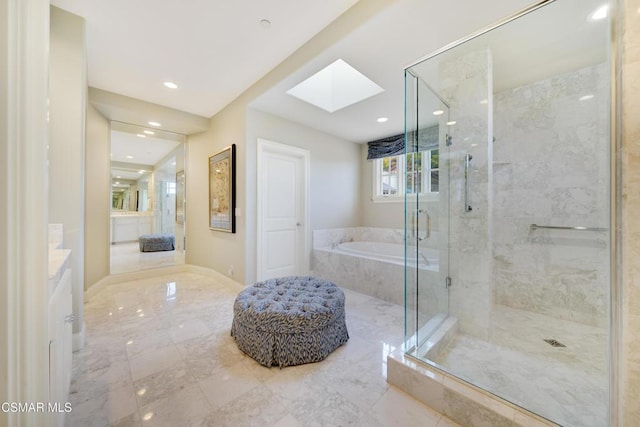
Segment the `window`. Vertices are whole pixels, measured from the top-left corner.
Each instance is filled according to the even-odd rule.
[[[378,159],[374,162],[375,194],[374,199],[390,199],[403,200],[403,194],[437,194],[439,190],[439,149],[410,153]],[[403,175],[402,171],[406,171]]]
[[[381,168],[380,171],[380,194],[386,196],[393,195],[397,195],[400,181],[399,170],[400,156],[394,156],[385,158],[379,160]]]
[[[169,195],[176,194],[176,183],[174,182],[166,182],[166,190],[165,192],[167,196]]]

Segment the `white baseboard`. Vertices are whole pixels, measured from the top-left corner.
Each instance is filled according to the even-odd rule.
[[[227,283],[233,286],[236,286],[243,289],[246,286],[221,273],[213,269],[205,267],[188,264],[186,264],[187,270],[185,271],[206,276],[210,276],[215,278],[224,283]]]
[[[188,272],[213,277],[220,281],[244,289],[244,285],[222,274],[215,270],[209,268],[188,264],[179,265],[152,269],[148,269],[134,272],[117,274],[107,276],[98,281],[84,292],[84,298],[85,302],[96,296],[104,288],[109,285],[131,281],[156,277],[171,274]]]

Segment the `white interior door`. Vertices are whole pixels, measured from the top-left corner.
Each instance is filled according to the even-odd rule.
[[[309,256],[308,186],[309,180],[309,151],[294,147],[259,139],[258,144],[258,207],[257,272],[258,280],[284,276],[308,274]]]

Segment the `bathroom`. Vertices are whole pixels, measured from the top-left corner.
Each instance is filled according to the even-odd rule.
[[[615,394],[615,383],[609,392],[610,360],[608,341],[616,341],[616,335],[609,332],[610,300],[618,297],[609,293],[612,268],[608,261],[613,244],[606,229],[613,230],[613,215],[609,214],[609,191],[608,152],[593,157],[605,164],[580,161],[577,166],[586,168],[582,176],[589,186],[573,182],[569,190],[559,187],[542,189],[534,185],[541,177],[546,181],[575,176],[563,172],[574,165],[569,160],[590,154],[582,145],[591,143],[589,150],[601,149],[601,132],[606,135],[608,111],[590,110],[601,95],[607,96],[612,82],[608,80],[609,56],[566,72],[499,88],[497,70],[485,71],[499,62],[491,63],[485,49],[485,60],[467,59],[481,75],[464,76],[480,86],[451,89],[437,86],[439,68],[426,59],[422,76],[420,64],[415,65],[414,91],[422,102],[435,103],[419,110],[428,113],[414,122],[416,130],[435,126],[433,111],[444,111],[437,118],[439,140],[446,142],[449,131],[454,140],[448,156],[441,150],[439,195],[447,194],[446,201],[435,199],[375,203],[373,199],[373,161],[367,161],[367,145],[345,148],[339,154],[349,162],[356,161],[357,168],[337,168],[328,161],[322,162],[335,187],[354,182],[338,193],[356,195],[337,200],[330,195],[317,203],[311,226],[314,231],[342,229],[335,239],[326,242],[329,249],[385,229],[376,239],[407,246],[417,261],[405,263],[416,279],[393,289],[393,299],[408,293],[407,342],[414,344],[405,350],[437,371],[443,385],[452,377],[461,378],[544,417],[571,425],[578,422],[541,402],[522,401],[504,385],[507,368],[501,364],[480,373],[494,361],[495,347],[485,347],[471,365],[454,365],[469,353],[462,336],[472,343],[494,344],[507,335],[531,333],[530,329],[504,331],[504,325],[516,325],[508,314],[517,310],[532,313],[526,321],[546,315],[554,319],[551,329],[548,323],[538,327],[545,335],[523,343],[525,350],[546,355],[556,351],[567,359],[577,360],[576,354],[593,354],[597,367],[593,399],[593,419],[584,423],[597,425],[617,408],[607,406],[608,394]],[[220,271],[235,271],[227,267],[246,257],[246,266],[237,280],[251,283],[256,254],[251,249],[255,211],[248,197],[235,214],[242,219],[237,240],[219,236],[216,243],[194,226],[194,254],[190,261],[197,265],[214,266]],[[565,94],[570,107],[557,111],[577,127],[590,127],[595,130],[561,140],[563,149],[549,153],[549,145],[535,144],[538,140],[559,142],[548,134],[536,135],[537,140],[516,149],[506,143],[523,128],[555,124],[544,111],[558,99],[541,97],[543,105],[523,103],[538,85],[573,82],[577,75],[586,85],[569,83]],[[274,122],[291,127],[291,123],[263,112],[248,110],[248,121],[239,120],[248,134],[214,131],[220,145],[238,138],[247,144],[240,157],[245,168],[252,170],[256,136],[286,142],[287,138],[270,127]],[[458,106],[450,98],[463,99],[468,90],[485,94],[473,108],[475,128],[471,129]],[[522,122],[513,129],[504,117],[514,116],[521,105],[528,105],[536,123]],[[250,172],[238,179],[241,190],[255,190],[255,177]],[[191,164],[211,153],[211,144],[195,148]],[[427,355],[433,349],[421,346],[437,336],[445,337],[444,346]],[[575,330],[577,338],[567,335],[564,321],[586,326]],[[546,376],[539,372],[550,367],[533,365],[540,377],[565,379],[555,370]],[[231,108],[212,122],[227,120],[237,112]],[[587,114],[595,114],[598,119],[577,123]],[[315,162],[324,150],[312,147]],[[195,199],[193,212],[205,212]],[[466,218],[474,219],[476,227],[467,227]],[[537,167],[528,167],[536,156],[540,158]],[[492,389],[491,381],[503,382],[500,388]],[[360,142],[372,141],[386,134],[381,133]],[[455,179],[447,181],[442,177],[450,171]],[[547,190],[555,195],[550,201],[543,196]],[[214,261],[204,256],[216,250]],[[518,369],[528,364],[520,362],[510,368]],[[262,128],[248,129],[261,120]],[[589,13],[598,5],[588,2]],[[316,133],[316,140],[329,139]],[[451,375],[442,380],[442,370]],[[427,276],[423,263],[431,267]],[[562,265],[552,263],[557,259],[564,261]],[[425,81],[431,88],[419,87]],[[589,87],[594,93],[581,92]],[[597,202],[598,209],[588,209]],[[428,255],[435,249],[437,257]]]

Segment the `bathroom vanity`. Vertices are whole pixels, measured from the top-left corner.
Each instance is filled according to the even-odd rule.
[[[137,241],[139,236],[152,233],[153,225],[153,215],[144,213],[128,212],[122,213],[111,213],[111,243],[113,244],[117,243]]]
[[[49,395],[51,404],[58,404],[59,408],[63,409],[65,404],[69,399],[72,362],[72,326],[74,318],[72,310],[72,278],[70,264],[71,250],[62,248],[62,225],[58,224],[50,224],[48,280],[49,312],[48,324],[49,328]],[[65,414],[62,410],[58,412],[52,411],[50,415],[49,425],[56,426],[64,426]]]

